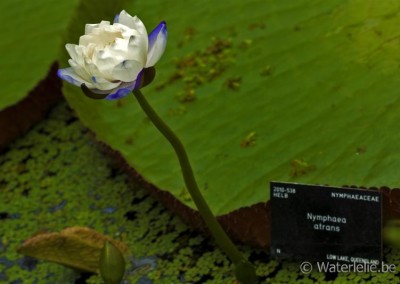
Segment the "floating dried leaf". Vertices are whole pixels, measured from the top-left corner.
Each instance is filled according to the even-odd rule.
[[[130,256],[129,248],[123,243],[106,236],[92,229],[85,227],[69,227],[60,232],[46,233],[48,232],[38,233],[26,240],[22,245],[17,248],[17,252],[29,256],[57,263],[82,271],[97,273],[99,269],[99,260],[101,251],[104,246],[105,241],[109,241],[126,256]]]

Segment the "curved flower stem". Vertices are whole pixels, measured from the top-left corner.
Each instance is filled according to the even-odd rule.
[[[178,157],[184,179],[185,184],[199,212],[209,229],[217,244],[228,256],[236,266],[236,275],[246,275],[245,279],[238,279],[245,283],[254,283],[254,279],[255,275],[254,267],[241,254],[227,235],[209,208],[200,191],[196,182],[187,154],[183,145],[179,138],[175,134],[163,121],[149,104],[143,95],[140,90],[134,90],[133,92],[141,107],[155,126],[165,137],[173,147]],[[248,279],[253,282],[247,282]]]

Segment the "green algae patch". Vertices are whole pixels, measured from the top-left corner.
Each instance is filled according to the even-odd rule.
[[[116,168],[114,162],[106,157],[87,131],[64,103],[55,108],[47,119],[35,127],[26,135],[11,145],[7,151],[0,156],[0,236],[0,283],[16,283],[71,284],[76,283],[103,284],[100,276],[83,274],[60,265],[24,256],[16,252],[17,247],[33,234],[45,231],[60,231],[69,226],[87,226],[101,233],[126,243],[133,255],[129,260],[123,284],[132,283],[164,284],[177,283],[233,283],[237,283],[234,278],[231,263],[212,241],[193,231],[168,211],[125,175]],[[399,269],[396,273],[328,274],[315,271],[306,275],[299,272],[299,263],[285,261],[279,262],[270,258],[268,252],[246,246],[239,247],[255,266],[261,283],[399,283]],[[400,265],[400,249],[392,248],[385,248],[385,263]]]
[[[385,225],[383,231],[383,238],[384,242],[393,247],[400,248],[400,222],[397,218],[393,220],[389,220]]]
[[[41,234],[47,231],[60,231],[67,227],[76,226],[85,226],[122,241],[127,244],[134,257],[128,262],[126,280],[135,283],[141,278],[157,281],[176,282],[181,274],[190,269],[196,272],[195,263],[201,256],[203,247],[208,246],[209,241],[191,231],[176,217],[167,212],[161,205],[133,183],[128,181],[128,177],[120,172],[110,160],[104,156],[88,132],[70,111],[64,103],[53,110],[47,120],[39,124],[25,136],[14,143],[0,158],[0,201],[3,205],[1,209],[0,231],[2,256],[0,260],[1,270],[0,279],[10,283],[17,281],[24,283],[73,283],[80,276],[77,272],[56,264],[17,254],[16,248],[34,233]],[[99,276],[92,276],[86,283],[101,283]],[[194,278],[201,278],[198,273]],[[215,246],[210,245],[213,251]]]

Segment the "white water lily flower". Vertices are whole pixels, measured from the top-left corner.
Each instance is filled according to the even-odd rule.
[[[132,90],[140,87],[142,73],[144,69],[154,66],[162,56],[166,47],[167,35],[166,23],[162,22],[148,35],[145,27],[141,20],[137,17],[133,17],[124,10],[116,16],[112,25],[107,21],[103,21],[98,24],[87,24],[85,27],[85,35],[81,36],[78,45],[72,44],[66,44],[66,48],[71,58],[68,61],[71,67],[58,70],[58,76],[62,79],[77,86],[85,85],[90,91],[96,94],[104,94],[106,99],[112,100],[121,98],[129,94]]]

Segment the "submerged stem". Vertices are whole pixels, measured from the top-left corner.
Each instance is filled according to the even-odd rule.
[[[255,275],[254,267],[242,255],[225,232],[211,211],[208,205],[204,199],[198,187],[185,149],[181,141],[169,127],[163,121],[149,104],[143,95],[140,90],[134,90],[133,92],[141,107],[146,114],[158,130],[160,131],[173,147],[179,160],[185,184],[201,216],[205,222],[219,247],[224,251],[236,266],[235,273],[238,278],[244,278],[240,275],[246,275],[245,279],[237,279],[244,283],[254,283]]]

